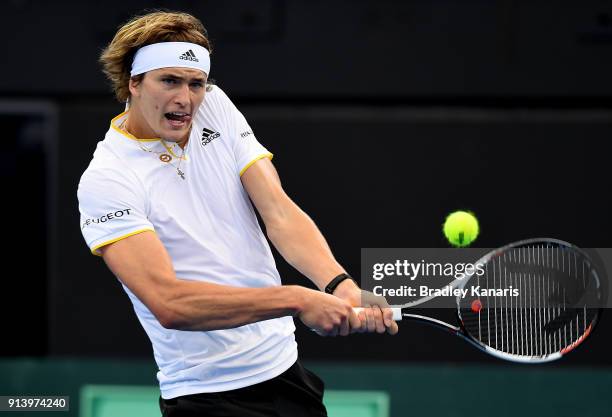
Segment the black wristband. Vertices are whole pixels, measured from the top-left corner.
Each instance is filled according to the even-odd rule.
[[[355,282],[352,278],[352,277],[345,273],[342,273],[334,278],[325,288],[325,292],[329,294],[332,294],[340,283],[347,279],[351,279],[354,283]]]

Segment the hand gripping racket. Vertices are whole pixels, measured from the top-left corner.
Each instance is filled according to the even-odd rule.
[[[532,239],[514,243],[488,253],[475,263],[483,265],[484,274],[473,274],[461,280],[454,280],[449,287],[469,290],[465,296],[456,296],[458,326],[434,318],[408,313],[408,308],[422,305],[435,297],[429,296],[392,309],[394,320],[415,320],[427,323],[454,333],[489,354],[508,361],[531,363],[542,363],[559,359],[582,343],[593,330],[601,313],[606,293],[604,289],[605,277],[585,252],[569,243],[552,239]],[[470,290],[475,287],[479,290],[476,295]],[[489,289],[496,293],[501,295],[490,295]],[[484,288],[489,295],[482,295]],[[518,295],[511,292],[518,289]]]

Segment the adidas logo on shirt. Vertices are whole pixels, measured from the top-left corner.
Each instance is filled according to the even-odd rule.
[[[203,128],[202,136],[201,138],[201,142],[202,146],[205,146],[213,140],[219,137],[221,133],[205,128]]]
[[[179,59],[192,61],[196,62],[200,62],[199,61],[191,49],[179,56]]]

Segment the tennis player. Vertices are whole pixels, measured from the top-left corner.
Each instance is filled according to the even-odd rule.
[[[355,332],[398,332],[390,310],[373,306],[356,315],[351,307],[360,304],[361,291],[333,256],[325,240],[311,219],[285,194],[271,161],[272,155],[256,138],[246,120],[219,86],[209,83],[211,46],[201,21],[186,13],[155,12],[136,17],[121,27],[99,59],[119,101],[128,105],[126,111],[114,118],[80,181],[78,194],[82,233],[93,254],[100,255],[120,281],[152,343],[161,391],[160,406],[163,416],[326,416],[323,400],[323,382],[299,364],[293,316],[324,336],[345,336]],[[299,286],[282,286],[269,245],[259,225],[252,202],[263,220],[269,239],[288,262],[313,281],[322,292]]]

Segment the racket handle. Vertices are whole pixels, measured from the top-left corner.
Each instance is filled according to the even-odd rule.
[[[392,311],[393,315],[392,319],[395,321],[401,321],[402,319],[402,312],[400,307],[392,307],[390,308]],[[357,314],[363,310],[365,308],[361,307],[356,307],[354,308],[353,309],[356,314]]]

